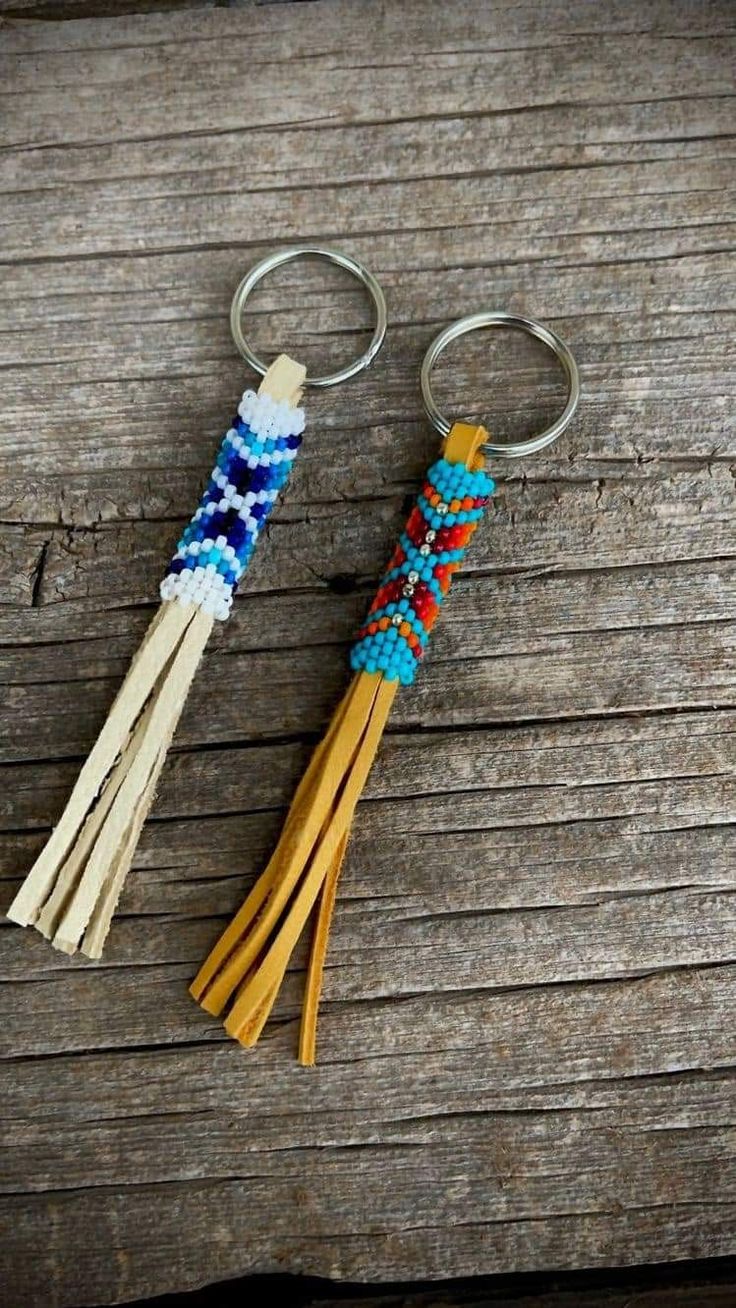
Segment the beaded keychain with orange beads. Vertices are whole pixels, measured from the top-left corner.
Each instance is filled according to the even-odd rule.
[[[298,788],[278,844],[267,867],[202,966],[190,991],[207,1012],[218,1016],[230,1005],[224,1024],[228,1033],[248,1047],[256,1042],[269,1015],[297,941],[313,912],[315,919],[302,1016],[299,1057],[304,1065],[315,1062],[317,1017],[326,949],[339,878],[355,808],[368,776],[398,686],[411,684],[426,650],[430,630],[494,490],[494,482],[484,469],[484,454],[512,458],[540,451],[556,439],[571,421],[579,400],[578,370],[570,350],[557,335],[536,321],[503,313],[483,313],[457,321],[440,334],[430,346],[422,366],[421,383],[426,413],[445,438],[440,458],[432,465],[350,654],[355,675]],[[450,425],[436,407],[429,384],[432,368],[444,348],[459,335],[484,327],[517,327],[544,342],[555,354],[567,376],[569,398],[559,419],[537,437],[515,444],[494,444],[483,427],[460,422]]]

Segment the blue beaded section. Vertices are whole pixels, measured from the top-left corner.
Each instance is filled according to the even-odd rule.
[[[303,411],[247,391],[239,410],[221,444],[215,464],[196,511],[182,535],[161,586],[162,598],[198,605],[221,620],[229,616],[232,598],[253,554],[257,540],[290,473],[291,467],[302,441]]]

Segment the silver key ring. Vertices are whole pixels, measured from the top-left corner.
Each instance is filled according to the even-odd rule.
[[[580,384],[578,368],[572,352],[558,335],[542,324],[532,319],[503,312],[482,312],[458,320],[439,333],[429,347],[422,363],[420,378],[422,398],[426,414],[437,430],[444,436],[450,432],[451,424],[438,408],[432,394],[430,381],[432,369],[440,355],[452,341],[469,332],[495,326],[519,329],[540,340],[552,350],[565,372],[568,385],[568,398],[564,410],[554,423],[538,435],[521,442],[501,444],[488,441],[481,447],[484,453],[506,458],[513,458],[535,453],[547,447],[565,430],[575,414],[580,396]]]
[[[363,265],[349,256],[326,247],[303,245],[274,252],[255,265],[240,282],[232,301],[230,317],[232,335],[236,346],[241,354],[259,374],[264,375],[268,367],[252,349],[242,330],[242,314],[249,296],[257,284],[268,274],[277,268],[302,257],[322,258],[352,273],[367,290],[373,304],[375,315],[375,329],[367,349],[359,358],[344,368],[331,374],[317,377],[307,376],[304,385],[314,387],[330,387],[351,378],[370,365],[381,347],[386,333],[387,313],[385,297],[377,280]]]

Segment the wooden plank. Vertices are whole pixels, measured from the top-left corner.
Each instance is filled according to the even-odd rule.
[[[228,299],[246,266],[277,243],[324,239],[365,260],[386,287],[392,331],[376,367],[347,386],[307,396],[308,438],[230,622],[217,632],[182,720],[101,964],[82,964],[7,926],[0,933],[3,1116],[11,1128],[2,1166],[3,1278],[18,1308],[113,1303],[265,1270],[398,1280],[725,1256],[735,1251],[734,608],[733,10],[724,1],[658,0],[652,5],[460,0],[438,14],[429,0],[364,7],[351,0],[123,14],[81,1],[50,17],[5,21],[2,52],[3,404],[0,414],[0,833],[0,901],[4,907],[52,829],[150,618],[162,569],[249,375],[228,339]],[[399,696],[351,841],[328,963],[319,1065],[308,1076],[292,1063],[305,955],[298,953],[266,1040],[249,1058],[187,997],[187,983],[271,850],[296,781],[347,680],[345,652],[438,438],[420,414],[417,369],[432,334],[453,317],[485,306],[532,313],[569,337],[582,365],[584,400],[573,429],[543,457],[498,467],[499,494],[435,635],[417,686]],[[533,432],[559,409],[561,381],[532,342],[473,338],[448,355],[436,379],[441,402],[507,436]],[[259,289],[248,321],[265,356],[286,348],[322,371],[363,347],[367,317],[362,294],[339,273],[297,263]],[[648,1308],[720,1302],[698,1290],[642,1293]]]

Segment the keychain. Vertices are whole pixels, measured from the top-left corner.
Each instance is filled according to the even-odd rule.
[[[264,872],[202,966],[190,991],[206,1011],[217,1016],[233,1000],[224,1024],[227,1032],[247,1047],[256,1043],[272,1008],[294,948],[313,910],[315,915],[300,1031],[299,1060],[307,1066],[315,1062],[317,1016],[328,937],[340,872],[354,811],[368,776],[397,688],[413,682],[441,606],[494,490],[495,484],[484,469],[484,454],[515,458],[545,449],[566,429],[576,411],[580,391],[577,365],[568,347],[554,332],[531,319],[499,312],[477,314],[457,321],[440,333],[430,346],[420,371],[424,409],[436,429],[445,437],[440,457],[431,467],[350,654],[355,675],[296,792],[280,840]],[[513,444],[494,444],[482,426],[448,422],[435,405],[430,384],[432,369],[447,344],[466,333],[486,327],[519,328],[551,348],[566,373],[569,395],[562,415],[539,436]]]
[[[369,365],[381,347],[386,331],[386,305],[380,286],[366,269],[350,257],[323,247],[306,246],[277,252],[256,265],[241,282],[231,303],[231,329],[237,349],[263,378],[257,393],[247,389],[219,450],[217,460],[198,507],[181,538],[160,587],[161,601],[101,732],[79,776],[63,814],[7,912],[20,925],[32,924],[60,950],[99,958],[181,712],[214,621],[225,621],[262,529],[288,477],[302,439],[304,412],[298,406],[304,386],[328,387],[352,377]],[[302,256],[323,258],[353,274],[368,291],[375,311],[375,328],[367,351],[347,367],[326,377],[307,377],[305,367],[283,354],[267,369],[244,338],[241,319],[248,296],[267,273]]]

